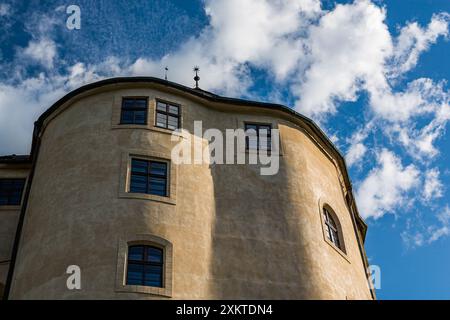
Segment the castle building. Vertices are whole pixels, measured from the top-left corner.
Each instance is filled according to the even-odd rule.
[[[223,97],[196,88],[192,89],[169,81],[150,77],[110,78],[84,86],[67,94],[41,115],[35,124],[30,156],[0,156],[0,291],[5,299],[376,299],[369,278],[364,242],[367,226],[358,213],[344,159],[332,143],[313,121],[285,106]],[[171,154],[180,139],[198,138],[204,146],[209,143],[204,136],[195,134],[195,121],[201,121],[203,131],[214,127],[225,134],[227,129],[253,130],[253,135],[246,135],[245,156],[263,150],[278,153],[279,167],[275,174],[261,175],[261,164],[175,163]],[[279,131],[277,144],[260,133]],[[191,134],[173,139],[175,129],[183,129]]]

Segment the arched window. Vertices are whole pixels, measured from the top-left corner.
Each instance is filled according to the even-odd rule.
[[[127,272],[126,285],[137,285],[155,287],[163,287],[164,261],[163,249],[154,246],[136,245],[128,247],[128,255]]]
[[[343,250],[343,248],[341,245],[339,231],[338,225],[335,220],[333,216],[328,209],[324,208],[323,209],[323,215],[325,226],[325,232],[327,237],[335,246],[341,250]]]

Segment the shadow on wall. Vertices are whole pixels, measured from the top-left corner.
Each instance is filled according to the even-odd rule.
[[[216,205],[215,212],[215,221],[212,228],[212,259],[210,273],[213,277],[210,292],[216,299],[307,299],[321,296],[315,287],[313,267],[305,250],[306,242],[302,236],[304,225],[301,221],[302,209],[297,202],[292,201],[295,194],[297,199],[302,199],[300,192],[296,187],[301,176],[295,175],[295,170],[290,169],[285,157],[281,156],[279,173],[272,176],[261,176],[259,165],[211,165]]]
[[[0,299],[3,299],[4,292],[5,286],[3,283],[0,283]]]

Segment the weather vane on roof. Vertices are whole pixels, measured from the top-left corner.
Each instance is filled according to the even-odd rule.
[[[165,80],[167,81],[168,80],[167,77],[168,70],[169,70],[167,66],[165,68]]]
[[[196,83],[195,88],[197,89],[199,88],[198,83],[200,79],[200,76],[199,78],[198,73],[200,70],[198,66],[195,66],[193,70],[195,72],[195,76],[194,79]]]

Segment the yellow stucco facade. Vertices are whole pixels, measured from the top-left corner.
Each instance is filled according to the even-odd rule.
[[[366,273],[367,264],[363,243],[366,227],[357,212],[344,162],[340,154],[312,122],[284,108],[224,98],[150,78],[137,81],[128,78],[94,85],[68,95],[42,116],[35,132],[30,164],[0,164],[0,179],[9,176],[30,176],[25,208],[0,208],[0,256],[6,261],[11,259],[17,223],[21,214],[23,219],[15,248],[14,267],[10,274],[9,299],[374,299]],[[269,124],[280,131],[280,172],[271,176],[260,176],[259,165],[175,164],[171,161],[171,150],[178,141],[171,141],[171,131],[155,127],[155,99],[173,102],[181,107],[181,127],[193,133],[193,121],[202,120],[204,130],[214,128],[221,130],[243,128],[246,122]],[[160,288],[126,285],[127,246],[140,243],[157,245],[165,250],[164,287]],[[132,156],[163,161],[169,164],[169,197],[130,194],[128,188],[130,160]],[[120,125],[121,102],[123,97],[148,97],[148,125]],[[325,235],[322,212],[325,206],[333,212],[339,225],[342,249],[338,249]],[[81,271],[81,290],[69,290],[66,285],[67,277],[66,270],[69,265],[78,265]],[[0,284],[6,285],[9,262],[0,265]]]

